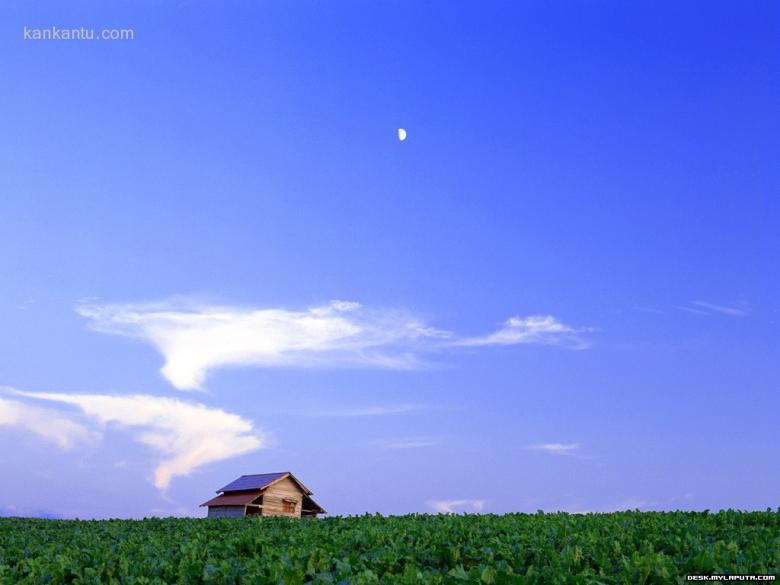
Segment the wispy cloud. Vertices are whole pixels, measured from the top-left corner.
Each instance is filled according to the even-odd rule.
[[[162,490],[167,489],[173,477],[188,475],[195,469],[206,464],[230,458],[262,448],[268,443],[266,437],[254,428],[251,422],[235,414],[197,404],[174,399],[145,395],[114,396],[110,395],[29,392],[14,390],[16,395],[28,398],[66,404],[77,407],[88,417],[94,420],[101,429],[110,426],[130,431],[136,441],[146,446],[158,455],[153,479],[154,486]],[[31,419],[24,418],[23,426],[37,423],[34,415]],[[35,407],[24,406],[34,410],[25,412],[35,412]],[[64,420],[64,414],[59,413],[60,420]]]
[[[529,449],[543,452],[554,455],[572,455],[580,449],[580,443],[543,443],[541,444],[530,445]]]
[[[590,344],[581,336],[590,329],[576,329],[561,322],[554,317],[548,316],[513,317],[506,321],[500,329],[493,333],[479,337],[471,337],[452,341],[452,345],[467,346],[479,346],[529,344],[541,344],[565,346],[575,349],[586,349]]]
[[[283,309],[259,309],[189,304],[185,302],[148,305],[119,305],[81,306],[77,312],[91,320],[92,327],[99,331],[141,338],[156,347],[166,360],[161,373],[176,387],[183,390],[202,388],[207,371],[213,368],[232,365],[279,366],[304,366],[413,368],[421,364],[414,351],[423,340],[438,339],[448,334],[430,328],[406,313],[390,311],[366,311],[356,303],[336,302],[302,311],[291,311]]]
[[[549,508],[550,511],[566,512],[572,514],[593,514],[610,513],[624,511],[642,510],[658,506],[657,502],[632,497],[620,501],[593,507],[584,507],[581,505],[568,505],[554,506]]]
[[[485,507],[487,503],[485,499],[455,499],[451,500],[436,500],[428,501],[427,504],[438,513],[447,513],[451,514],[469,512],[481,512]]]
[[[513,317],[499,330],[483,337],[460,338],[452,332],[432,327],[407,311],[368,309],[355,302],[337,301],[300,311],[275,308],[249,308],[211,305],[182,300],[149,304],[83,304],[76,310],[90,321],[90,326],[97,331],[138,338],[154,346],[166,360],[161,372],[178,390],[202,389],[208,370],[226,366],[293,367],[373,367],[407,369],[427,365],[421,356],[427,352],[441,352],[449,348],[536,343],[581,348],[587,345],[580,335],[585,330],[576,330],[550,317]]]
[[[18,309],[22,310],[26,310],[27,309],[36,303],[35,299],[31,297],[28,297],[18,305]]]
[[[746,303],[742,302],[728,303],[714,303],[700,300],[698,301],[692,301],[687,305],[678,306],[677,308],[695,314],[706,315],[719,314],[731,316],[742,317],[750,315],[750,306]]]
[[[698,315],[710,315],[711,313],[702,309],[690,306],[684,305],[678,305],[674,307],[674,308],[679,310]]]
[[[95,434],[82,425],[62,415],[54,410],[26,404],[22,402],[0,398],[0,427],[16,427],[35,434],[49,442],[53,443],[66,451],[79,443],[87,442],[96,438]]]
[[[432,447],[441,445],[442,441],[440,438],[432,437],[409,437],[407,438],[395,439],[376,442],[375,445],[380,448],[393,450],[398,449],[415,449]]]
[[[425,405],[421,404],[406,403],[408,404],[401,404],[375,405],[350,408],[345,408],[301,413],[302,415],[310,417],[343,417],[347,418],[356,417],[367,417],[382,416],[406,414],[420,411],[429,408]]]

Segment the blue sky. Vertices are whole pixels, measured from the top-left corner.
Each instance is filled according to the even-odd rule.
[[[237,475],[292,469],[332,514],[383,512],[764,508],[778,505],[777,424],[780,351],[778,324],[780,209],[778,198],[780,9],[772,2],[222,2],[14,2],[3,3],[0,168],[0,512],[87,517],[204,514],[196,506]],[[132,41],[25,41],[23,27],[133,28]]]

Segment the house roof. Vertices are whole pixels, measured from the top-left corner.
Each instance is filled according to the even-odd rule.
[[[261,490],[266,488],[273,483],[283,478],[288,477],[300,487],[305,494],[311,494],[312,492],[290,472],[283,472],[249,475],[244,475],[216,491],[217,493],[224,492],[230,492],[250,490]]]
[[[200,505],[202,506],[244,506],[250,503],[260,495],[258,491],[257,490],[249,492],[222,494]]]
[[[249,475],[243,475],[237,479],[218,490],[217,493],[222,492],[227,492],[249,490],[256,490],[264,488],[271,483],[285,476],[288,472],[281,472],[279,473],[273,473]]]
[[[303,510],[312,511],[319,513],[326,513],[326,510],[314,501],[310,496],[306,495],[303,499],[302,506]]]

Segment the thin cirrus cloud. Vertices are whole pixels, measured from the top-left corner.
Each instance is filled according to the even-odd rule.
[[[554,455],[572,455],[580,449],[580,444],[576,443],[542,443],[529,446],[531,450],[539,451]]]
[[[696,301],[692,301],[687,305],[676,307],[682,310],[695,314],[708,315],[718,314],[739,317],[744,317],[750,315],[750,306],[746,303],[742,302],[730,303],[715,303],[700,300]]]
[[[237,415],[195,403],[149,395],[112,396],[108,395],[30,392],[11,390],[15,395],[26,398],[64,404],[76,407],[102,430],[108,426],[130,431],[136,441],[146,446],[157,454],[152,483],[159,489],[166,490],[174,477],[188,475],[195,469],[204,465],[254,451],[267,445],[267,438],[252,426],[251,422]],[[15,420],[15,424],[41,434],[36,422],[38,407],[25,405],[21,413]],[[66,413],[58,413],[59,420],[66,420]]]
[[[575,349],[584,349],[590,346],[582,336],[588,329],[576,329],[561,322],[551,316],[531,316],[529,317],[515,317],[508,319],[500,329],[493,333],[480,337],[471,337],[453,341],[452,345],[477,347],[481,346],[527,344],[541,344],[566,346]]]
[[[231,366],[284,367],[373,367],[399,369],[417,368],[426,365],[423,354],[456,348],[525,344],[558,345],[575,349],[588,347],[581,334],[587,330],[575,329],[550,316],[512,317],[496,332],[480,337],[460,337],[451,332],[431,327],[408,311],[367,309],[358,303],[338,301],[300,311],[275,308],[248,308],[204,304],[181,300],[148,304],[83,304],[76,309],[96,331],[140,339],[156,348],[166,360],[160,373],[176,388],[182,390],[202,389],[208,372],[215,368]]]
[[[426,503],[438,513],[451,514],[470,512],[477,513],[482,511],[486,505],[486,500],[480,499],[454,499],[450,500],[433,500]]]
[[[312,417],[345,417],[343,418],[386,416],[408,414],[428,409],[429,407],[423,404],[406,403],[404,404],[398,404],[376,405],[351,408],[346,408],[331,410],[327,410],[303,413],[303,416]]]

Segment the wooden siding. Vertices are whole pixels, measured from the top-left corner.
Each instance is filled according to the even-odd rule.
[[[262,504],[263,515],[272,516],[293,516],[297,517],[301,516],[301,506],[303,497],[303,493],[300,487],[295,482],[288,478],[284,478],[271,485],[264,490]],[[285,511],[285,502],[294,503],[294,511],[291,512]]]
[[[208,509],[208,518],[220,518],[239,517],[243,517],[245,510],[244,506],[210,506]]]

